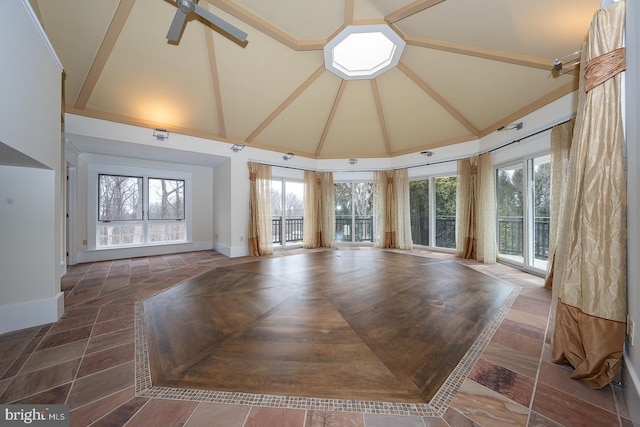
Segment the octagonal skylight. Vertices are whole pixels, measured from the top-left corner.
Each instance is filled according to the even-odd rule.
[[[396,66],[406,44],[388,25],[368,25],[348,26],[342,31],[324,47],[325,68],[331,71],[344,79],[371,79]]]

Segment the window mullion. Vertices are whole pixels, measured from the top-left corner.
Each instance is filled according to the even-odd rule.
[[[525,226],[524,241],[525,249],[524,253],[525,259],[525,265],[531,267],[534,265],[533,248],[533,234],[534,212],[534,189],[533,158],[528,158],[525,163],[526,169],[526,177],[525,181],[526,185],[525,212],[526,212],[525,219]]]
[[[281,203],[282,209],[281,222],[280,236],[281,246],[284,247],[286,246],[286,229],[287,225],[286,204],[286,180],[281,178],[282,186]]]
[[[355,207],[355,191],[356,183],[355,181],[351,181],[351,243],[355,243],[356,236],[355,219],[356,208]]]

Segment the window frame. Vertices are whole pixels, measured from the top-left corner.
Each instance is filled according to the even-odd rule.
[[[192,243],[192,217],[191,213],[192,197],[192,172],[156,168],[135,166],[111,163],[95,162],[87,162],[87,250],[92,251],[146,247]],[[107,222],[99,220],[99,175],[124,176],[142,178],[142,202],[143,218],[139,220],[122,220]],[[157,179],[180,180],[184,181],[184,219],[180,221],[173,220],[148,220],[149,189],[148,180],[150,179]],[[100,245],[100,227],[110,223],[115,223],[119,226],[142,226],[141,243],[110,245]],[[177,221],[185,226],[185,238],[181,240],[172,240],[153,242],[149,241],[149,227],[153,225],[170,223],[175,224]]]

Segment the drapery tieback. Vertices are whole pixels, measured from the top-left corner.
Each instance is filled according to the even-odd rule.
[[[626,69],[625,48],[619,48],[594,58],[587,63],[585,71],[585,92],[588,92]]]
[[[256,173],[254,172],[250,172],[249,177],[250,181],[256,181]]]
[[[478,167],[476,165],[473,165],[470,167],[470,171],[471,175],[477,175]]]

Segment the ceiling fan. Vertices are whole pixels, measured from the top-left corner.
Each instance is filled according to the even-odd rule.
[[[246,33],[205,9],[196,4],[198,0],[176,0],[177,10],[167,34],[167,40],[177,42],[181,35],[186,19],[189,14],[194,13],[225,32],[235,39],[240,43],[244,43],[247,37]]]

